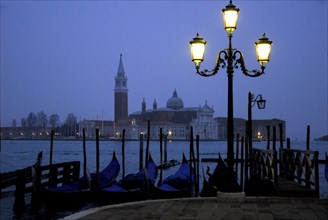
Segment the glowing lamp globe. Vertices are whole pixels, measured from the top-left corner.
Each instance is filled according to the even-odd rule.
[[[197,69],[198,68],[199,68],[201,62],[203,61],[204,57],[206,42],[202,37],[201,38],[198,32],[196,36],[191,42],[190,40],[191,57],[193,62],[195,63]]]
[[[224,22],[224,27],[228,34],[232,34],[233,32],[236,28],[238,16],[239,9],[234,5],[233,6],[232,1],[230,1],[230,3],[223,9],[222,10]]]
[[[262,67],[265,67],[266,63],[269,62],[270,54],[271,49],[272,41],[271,41],[265,36],[265,32],[262,37],[257,41],[255,42],[257,57],[258,62],[259,62]]]

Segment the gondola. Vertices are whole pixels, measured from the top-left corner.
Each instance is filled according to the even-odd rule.
[[[140,170],[135,174],[131,173],[126,176],[121,180],[115,182],[109,186],[102,187],[98,192],[98,196],[97,197],[101,203],[109,204],[113,204],[127,202],[137,201],[144,200],[150,198],[151,193],[154,187],[155,181],[157,177],[158,171],[157,167],[152,158],[150,154],[148,161],[145,167]]]
[[[218,161],[214,171],[211,175],[210,170],[208,166],[207,169],[206,174],[209,176],[207,181],[205,175],[204,176],[203,184],[203,188],[200,194],[201,197],[216,197],[218,191],[225,192],[240,192],[242,188],[238,185],[237,181],[236,176],[233,172],[229,171],[228,167],[221,157],[220,153],[219,156]]]
[[[113,183],[118,175],[120,170],[120,165],[118,161],[114,151],[111,162],[98,174],[98,180],[96,173],[87,174],[82,177],[77,181],[57,187],[51,187],[43,189],[39,192],[41,197],[41,201],[46,202],[48,205],[56,207],[74,206],[78,206],[94,199],[95,191],[100,188]]]
[[[206,173],[208,176],[208,181],[203,171],[203,186],[202,190],[200,194],[201,197],[212,197],[217,195],[217,191],[219,191],[218,186],[222,184],[221,182],[223,177],[223,173],[227,171],[228,168],[224,161],[222,159],[220,153],[218,159],[217,164],[213,173],[214,174],[209,173],[210,169],[208,166],[207,169]]]
[[[157,166],[158,169],[164,169],[164,170],[169,168],[173,166],[180,165],[180,162],[176,160],[172,159],[172,160],[165,162],[162,164]]]
[[[162,181],[164,182],[159,183],[155,190],[154,191],[153,195],[153,199],[161,199],[176,198],[191,197],[193,193],[193,186],[195,182],[195,179],[193,173],[193,169],[187,160],[184,154],[183,155],[182,162],[179,168],[175,174],[169,176]]]

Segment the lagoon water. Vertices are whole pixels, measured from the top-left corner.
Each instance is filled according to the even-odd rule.
[[[30,166],[36,162],[38,152],[43,151],[43,156],[42,165],[49,165],[50,151],[50,140],[1,140],[0,163],[0,172],[3,173]],[[57,163],[69,161],[81,161],[81,174],[83,170],[83,144],[82,140],[54,140],[53,149],[53,163]],[[122,141],[116,141],[101,140],[99,144],[100,148],[100,170],[106,166],[111,160],[114,150],[120,162],[122,157]],[[138,172],[139,162],[139,141],[125,141],[125,174]],[[219,152],[223,158],[226,158],[226,141],[200,141],[200,158],[217,158]],[[183,152],[189,158],[189,141],[173,141],[167,143],[168,160],[174,159],[181,161]],[[87,166],[90,172],[95,172],[96,168],[96,140],[86,142],[87,158]],[[328,152],[328,142],[317,141],[313,141],[309,144],[312,151],[319,151],[319,159],[323,160]],[[320,163],[319,167],[320,189],[320,197],[324,198],[328,198],[328,184],[324,177],[324,165]],[[160,145],[159,141],[149,141],[150,152],[156,164],[160,164]],[[304,150],[306,147],[306,141],[292,141],[291,144],[292,149],[299,149]],[[200,180],[202,180],[202,168],[206,169],[208,165],[213,172],[216,163],[206,162],[200,163]],[[252,147],[262,149],[266,148],[267,142],[254,142]],[[162,172],[164,178],[177,170],[179,166],[176,166]],[[144,141],[144,152],[145,154],[146,141]],[[276,147],[280,147],[278,141]]]

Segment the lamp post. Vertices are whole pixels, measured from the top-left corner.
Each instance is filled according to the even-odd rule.
[[[228,141],[227,146],[227,163],[230,170],[234,170],[234,151],[233,147],[234,139],[233,102],[233,77],[234,69],[240,67],[244,75],[252,77],[257,77],[264,74],[265,65],[269,60],[272,41],[271,41],[264,35],[257,41],[255,43],[257,55],[257,59],[261,66],[261,70],[248,70],[245,65],[244,57],[241,51],[232,47],[232,39],[233,33],[236,27],[239,9],[231,2],[222,10],[224,21],[224,27],[228,35],[228,48],[219,51],[217,56],[215,65],[212,70],[200,70],[200,63],[204,60],[204,56],[206,41],[197,33],[196,37],[190,42],[191,56],[195,66],[197,74],[206,77],[212,76],[216,74],[221,66],[223,68],[227,68],[228,85],[228,89],[227,136]]]
[[[248,133],[249,149],[252,149],[252,108],[256,102],[259,109],[264,109],[266,104],[266,100],[263,99],[261,94],[257,95],[254,99],[254,93],[253,95],[250,91],[248,94],[248,129]]]

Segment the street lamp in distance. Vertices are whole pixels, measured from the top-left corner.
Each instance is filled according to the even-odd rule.
[[[261,94],[257,95],[254,99],[254,93],[253,95],[250,91],[248,94],[248,120],[247,122],[248,126],[247,130],[248,136],[249,149],[252,149],[252,136],[253,138],[252,131],[252,108],[255,104],[256,103],[259,109],[265,109],[266,104],[266,100],[262,98],[262,96]]]

